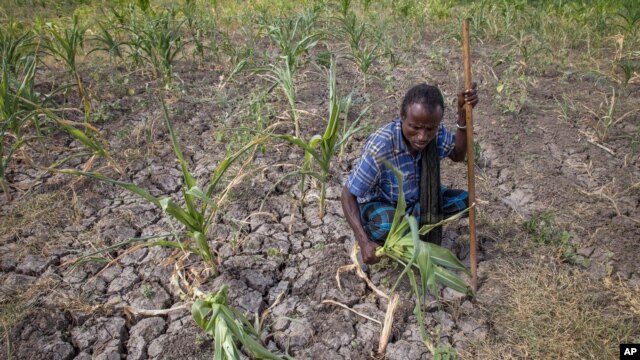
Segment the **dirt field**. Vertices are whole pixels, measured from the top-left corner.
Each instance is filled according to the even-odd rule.
[[[233,164],[220,189],[229,185],[206,239],[214,253],[217,274],[210,271],[198,255],[161,246],[142,247],[139,242],[99,251],[130,239],[184,231],[181,224],[154,205],[123,188],[91,178],[58,173],[46,169],[69,155],[85,152],[84,144],[57,127],[45,127],[43,137],[20,148],[10,160],[6,177],[13,200],[0,196],[0,293],[2,336],[0,359],[212,359],[214,344],[191,318],[191,298],[181,296],[171,279],[182,273],[192,289],[211,293],[228,283],[231,304],[252,318],[268,309],[262,333],[266,348],[301,359],[376,359],[381,325],[324,300],[333,300],[381,322],[388,306],[353,271],[341,274],[341,290],[336,281],[337,268],[351,263],[349,255],[354,238],[340,208],[340,190],[368,135],[397,116],[404,92],[420,81],[440,86],[447,102],[444,123],[455,128],[455,94],[462,85],[462,50],[455,34],[461,27],[457,16],[444,17],[413,34],[390,19],[389,49],[399,63],[380,51],[363,81],[362,71],[348,58],[349,44],[337,34],[327,9],[321,11],[315,27],[328,33],[305,54],[295,76],[296,108],[304,140],[325,131],[329,97],[325,68],[317,64],[329,53],[337,57],[337,87],[342,97],[352,93],[351,122],[370,104],[362,127],[332,164],[324,218],[319,219],[319,183],[307,181],[303,213],[298,212],[298,177],[280,179],[303,164],[304,150],[274,138]],[[424,319],[433,341],[463,359],[616,358],[620,343],[640,343],[640,275],[637,245],[640,235],[640,81],[637,70],[625,84],[613,58],[604,56],[619,49],[615,41],[598,43],[588,50],[582,41],[563,49],[562,59],[550,41],[549,52],[525,57],[509,36],[491,36],[486,29],[472,44],[472,67],[481,100],[474,112],[477,169],[478,291],[472,299],[445,288],[438,299],[429,296]],[[57,169],[89,169],[183,203],[182,175],[162,113],[164,99],[189,168],[200,186],[205,187],[218,163],[255,137],[256,131],[280,121],[275,132],[293,134],[292,109],[281,88],[261,69],[279,61],[280,49],[258,25],[245,28],[223,17],[238,9],[230,7],[220,13],[214,36],[222,42],[224,29],[236,50],[201,59],[192,54],[196,46],[189,42],[173,62],[170,84],[145,67],[134,67],[101,51],[80,57],[78,69],[91,103],[91,120],[122,175],[104,157],[78,156]],[[401,301],[386,354],[387,359],[436,359],[422,342],[408,282],[400,285]],[[35,75],[37,91],[47,93],[73,80],[62,63],[44,55]],[[443,244],[469,265],[468,221],[445,226]],[[58,109],[78,109],[62,112],[65,119],[83,123],[83,103],[75,86],[50,98]],[[447,186],[466,189],[466,163],[442,162],[442,183]],[[371,268],[372,283],[388,292],[401,270],[386,261]],[[621,54],[636,54],[638,31],[627,35]],[[243,50],[249,55],[248,66],[226,82]],[[126,307],[150,310],[179,308],[158,316],[136,314]]]

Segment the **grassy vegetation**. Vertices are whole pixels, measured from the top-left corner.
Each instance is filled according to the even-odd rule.
[[[568,359],[596,359],[615,358],[619,352],[618,344],[637,340],[637,319],[629,312],[616,307],[609,299],[602,286],[585,276],[573,273],[562,267],[556,267],[540,261],[529,264],[518,264],[512,261],[505,260],[488,275],[495,282],[495,286],[490,293],[492,298],[481,299],[484,311],[495,329],[494,336],[482,343],[473,344],[478,358],[555,358],[559,354]]]
[[[0,188],[8,204],[20,192],[10,181],[35,158],[48,163],[38,164],[37,171],[60,169],[64,173],[91,177],[120,186],[155,205],[181,227],[175,239],[153,242],[199,255],[208,267],[217,263],[208,237],[227,191],[217,189],[233,162],[254,151],[281,152],[282,140],[304,151],[304,157],[292,165],[301,178],[301,199],[305,178],[311,177],[320,184],[319,217],[324,216],[326,187],[367,109],[382,100],[371,97],[366,89],[384,88],[385,96],[393,97],[411,80],[437,74],[409,75],[426,59],[439,75],[455,76],[446,49],[461,47],[460,25],[463,18],[472,18],[473,48],[491,61],[474,68],[483,78],[486,95],[499,111],[517,120],[531,103],[530,96],[544,76],[585,79],[608,89],[585,102],[566,94],[552,94],[559,121],[580,128],[592,142],[606,149],[607,143],[621,140],[614,130],[629,125],[637,110],[620,107],[620,100],[633,96],[640,79],[640,6],[636,0],[543,1],[523,0],[490,1],[436,0],[366,1],[287,0],[209,1],[5,0],[0,7],[0,50],[3,62],[0,83]],[[610,344],[629,340],[628,330],[634,326],[626,317],[597,311],[607,307],[588,298],[595,285],[571,278],[566,271],[539,264],[533,267],[504,266],[493,278],[507,290],[486,315],[501,327],[487,345],[476,344],[476,355],[492,354],[490,346],[502,352],[500,356],[546,358],[565,345],[577,350],[569,356],[592,358],[611,357]],[[114,153],[102,132],[119,119],[120,102],[137,101],[130,109],[148,110],[150,119],[135,144],[152,151],[162,147],[157,141],[166,133],[182,175],[180,194],[153,194],[127,178],[127,156]],[[175,130],[166,108],[149,100],[157,96],[173,104],[211,105],[226,116],[210,119],[216,135],[210,141],[227,153],[214,169],[206,188],[199,188],[192,166],[195,161],[181,152],[188,139],[187,122],[192,115],[179,116]],[[513,226],[507,233],[518,232],[535,251],[551,249],[561,261],[587,268],[588,262],[578,255],[572,230],[559,227],[553,212],[541,212]],[[244,322],[235,312],[212,327],[204,319],[225,295],[221,293],[198,304],[200,326],[218,341],[226,340],[231,358],[236,352],[234,339],[260,339],[250,328],[244,336],[238,330],[231,336],[227,329]],[[445,280],[464,293],[467,286],[439,270],[434,249],[422,249],[422,266],[420,295]],[[0,229],[31,226],[44,212],[23,205],[16,208],[25,215],[0,219]],[[209,75],[214,83],[200,91],[201,99],[186,90],[193,76]],[[50,159],[49,141],[55,139],[67,144],[62,158]],[[23,313],[22,308],[8,308],[2,315],[4,328]],[[626,133],[632,158],[637,157],[640,132]],[[165,114],[166,129],[154,129],[153,111]],[[280,126],[269,142],[245,134],[269,132],[276,125]],[[116,130],[118,140],[132,138],[133,124]],[[398,244],[418,249],[412,238],[398,237]],[[321,111],[310,106],[308,100],[325,98]],[[417,259],[402,257],[387,247],[386,252],[409,264]],[[254,174],[251,169],[241,167],[239,179]],[[272,247],[266,254],[271,258],[280,256]],[[405,230],[413,223],[407,220],[398,226]],[[564,305],[557,307],[544,307],[550,302]],[[48,200],[41,194],[34,203]],[[373,121],[361,125],[371,130]]]

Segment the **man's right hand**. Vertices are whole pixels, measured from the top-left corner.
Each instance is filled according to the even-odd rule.
[[[360,247],[361,255],[362,259],[365,264],[373,264],[379,262],[379,258],[375,254],[376,249],[379,245],[369,239],[362,225],[360,217],[359,208],[356,197],[353,195],[347,187],[343,186],[341,197],[341,201],[346,220],[352,229],[358,244]]]
[[[380,258],[377,257],[375,253],[378,246],[376,243],[368,239],[364,239],[366,240],[360,242],[360,248],[363,262],[367,264],[374,264],[380,262]]]

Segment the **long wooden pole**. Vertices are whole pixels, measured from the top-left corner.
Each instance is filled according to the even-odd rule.
[[[474,293],[477,288],[477,263],[476,242],[475,213],[475,163],[474,152],[473,129],[472,104],[466,103],[465,107],[466,117],[467,151],[468,181],[469,205],[470,205],[469,218],[470,263],[471,272],[472,276],[471,283]],[[465,19],[463,25],[463,47],[464,69],[464,85],[466,91],[472,89],[472,81],[470,51],[469,28],[469,20]]]

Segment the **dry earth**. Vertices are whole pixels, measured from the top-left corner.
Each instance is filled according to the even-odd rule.
[[[500,76],[501,67],[492,65],[487,44],[472,54],[482,100],[474,113],[476,136],[482,150],[477,179],[480,284],[476,299],[466,299],[451,291],[443,291],[443,302],[430,302],[426,316],[432,336],[470,358],[479,356],[478,344],[490,343],[504,332],[492,313],[506,288],[497,273],[507,264],[523,269],[532,264],[554,264],[578,281],[619,278],[637,297],[640,285],[637,245],[640,234],[640,169],[638,142],[640,112],[613,127],[604,149],[589,142],[591,114],[611,91],[608,82],[579,73],[532,74],[527,100],[520,114],[504,114],[499,110],[494,76]],[[212,344],[194,324],[189,311],[179,310],[167,316],[145,317],[125,314],[123,304],[145,309],[166,309],[183,303],[169,281],[176,261],[195,274],[203,267],[197,258],[159,247],[109,251],[106,262],[90,262],[74,268],[68,265],[83,254],[132,238],[172,231],[172,225],[160,210],[119,188],[92,180],[44,173],[40,170],[81,145],[60,134],[52,134],[45,143],[18,155],[8,177],[17,197],[11,204],[1,197],[0,279],[4,322],[8,324],[0,348],[0,358],[22,359],[211,359]],[[270,310],[267,347],[305,359],[367,359],[376,351],[380,326],[342,308],[321,303],[328,298],[382,321],[387,303],[374,295],[355,274],[343,274],[341,291],[334,280],[337,268],[350,262],[348,255],[353,239],[339,203],[340,185],[356,160],[367,133],[393,119],[404,91],[421,80],[440,86],[449,102],[445,117],[446,126],[453,127],[452,96],[460,86],[462,60],[456,47],[444,48],[444,68],[438,71],[429,57],[430,45],[405,56],[406,62],[385,78],[372,77],[365,91],[353,64],[339,60],[338,84],[343,95],[356,88],[353,116],[367,104],[375,104],[366,119],[366,130],[352,141],[344,159],[337,165],[328,191],[327,214],[321,221],[318,217],[316,188],[309,188],[304,215],[292,217],[295,180],[280,184],[260,209],[261,201],[279,178],[302,160],[300,150],[275,141],[255,156],[247,177],[234,189],[208,240],[220,258],[220,276],[201,279],[200,290],[215,291],[223,282],[230,285],[231,304],[253,315],[273,306],[279,294],[284,297]],[[97,123],[128,179],[157,194],[179,195],[181,177],[163,121],[158,97],[160,85],[138,74],[126,76],[102,70],[96,80],[87,69],[83,77],[102,104],[103,120]],[[185,154],[201,185],[229,147],[237,147],[243,133],[228,130],[242,125],[246,118],[250,90],[266,84],[266,79],[248,72],[222,90],[216,89],[221,70],[207,65],[178,65],[177,89],[168,96],[171,112]],[[305,135],[322,132],[327,104],[326,80],[318,69],[308,64],[299,77],[299,102]],[[403,297],[386,358],[390,359],[430,359],[411,310],[413,301]],[[565,246],[536,246],[521,223],[550,209],[555,215],[551,230],[554,237],[564,231],[571,233]],[[445,228],[445,244],[468,263],[467,229],[464,222]],[[466,187],[465,164],[442,163],[444,185]],[[619,97],[619,113],[637,109],[640,85],[631,83]],[[287,120],[286,101],[275,91],[268,104],[274,111],[268,121]],[[375,267],[372,272],[373,282],[387,290],[397,270]],[[38,73],[43,88],[63,82],[62,70]],[[638,335],[638,314],[611,299],[608,303],[631,315],[634,332]],[[566,115],[561,112],[557,100],[565,95],[575,105]],[[618,293],[599,285],[596,296],[612,299]],[[573,249],[572,264],[561,252]],[[69,164],[80,168],[86,159]],[[262,51],[276,51],[262,43]],[[117,176],[110,168],[101,171]],[[610,344],[615,354],[618,344]]]

